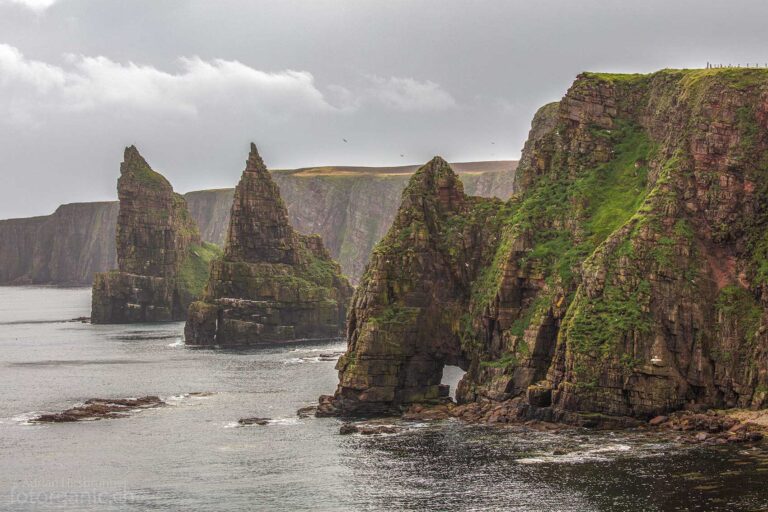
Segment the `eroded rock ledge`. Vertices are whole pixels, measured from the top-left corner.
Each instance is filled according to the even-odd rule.
[[[299,235],[289,223],[286,209],[277,187],[253,143],[245,170],[235,192],[224,256],[212,264],[210,277],[202,299],[191,304],[185,330],[186,343],[192,345],[237,346],[302,339],[334,338],[342,335],[348,300],[353,291],[346,278],[342,276],[339,265],[331,259],[318,235]]]
[[[438,400],[443,366],[456,365],[467,371],[456,392],[460,404],[517,402],[524,408],[560,421],[574,414],[646,420],[685,408],[762,408],[768,405],[768,71],[759,69],[665,70],[649,75],[580,74],[562,101],[539,110],[516,175],[516,194],[508,203],[467,196],[449,165],[437,157],[412,176],[393,226],[374,252],[353,301],[348,328],[348,350],[338,363],[339,384],[334,396],[322,398],[318,413],[347,416],[399,414],[412,404]]]

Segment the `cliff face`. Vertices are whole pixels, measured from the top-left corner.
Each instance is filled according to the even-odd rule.
[[[190,192],[184,195],[190,215],[194,218],[199,228],[202,240],[215,244],[221,247],[225,244],[230,215],[230,209],[233,201],[234,189],[225,189],[205,190]]]
[[[92,302],[92,322],[97,323],[119,323],[165,321],[184,318],[188,304],[201,293],[209,261],[216,252],[214,246],[203,245],[196,225],[189,213],[184,198],[174,192],[171,186],[163,176],[152,170],[133,146],[126,149],[118,183],[119,209],[116,233],[117,271],[95,275]]]
[[[310,338],[332,338],[340,335],[343,328],[351,287],[325,249],[320,237],[300,235],[292,227],[278,189],[253,144],[246,167],[234,194],[224,257],[213,262],[209,281],[202,299],[191,305],[185,331],[186,343],[194,345],[245,345]]]
[[[110,268],[116,262],[115,237],[118,204],[112,202],[61,205],[52,215],[25,219],[0,220],[0,284],[49,284],[78,285],[91,282],[95,272]]]
[[[597,417],[629,416],[643,418],[690,406],[765,407],[768,390],[768,248],[768,130],[768,71],[727,70],[663,71],[650,75],[581,74],[560,103],[547,106],[536,116],[516,178],[517,195],[507,204],[464,196],[447,166],[434,160],[412,178],[393,227],[377,248],[354,298],[348,333],[348,351],[338,364],[340,383],[335,396],[322,398],[321,412],[328,414],[382,413],[446,393],[439,386],[443,364],[456,364],[468,371],[456,390],[459,401],[505,401],[519,417],[589,423]]]
[[[300,233],[320,233],[331,255],[340,263],[344,272],[355,283],[361,275],[374,244],[382,238],[394,218],[401,194],[415,166],[393,168],[322,168],[272,172],[286,202],[290,221]],[[0,284],[52,284],[83,285],[92,283],[94,274],[117,266],[114,235],[117,222],[118,202],[65,204],[50,216],[0,221]],[[199,227],[201,240],[224,247],[234,189],[192,191],[184,195],[189,212]],[[511,194],[516,161],[456,164],[469,194],[507,199]]]

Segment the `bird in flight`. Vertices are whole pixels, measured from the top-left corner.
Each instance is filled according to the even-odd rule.
[[[347,143],[348,142],[347,139],[343,138],[343,140],[342,138],[343,142]]]

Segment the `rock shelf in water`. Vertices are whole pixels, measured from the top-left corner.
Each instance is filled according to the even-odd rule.
[[[143,409],[159,407],[166,403],[156,396],[146,396],[137,398],[113,399],[106,399],[96,398],[87,400],[83,405],[73,407],[59,413],[43,414],[30,421],[37,423],[58,423],[105,419],[127,417],[129,412],[135,409]]]

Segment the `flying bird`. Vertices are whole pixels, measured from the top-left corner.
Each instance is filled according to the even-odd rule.
[[[343,138],[343,140],[342,138],[343,142],[347,143],[348,142],[347,139]]]

